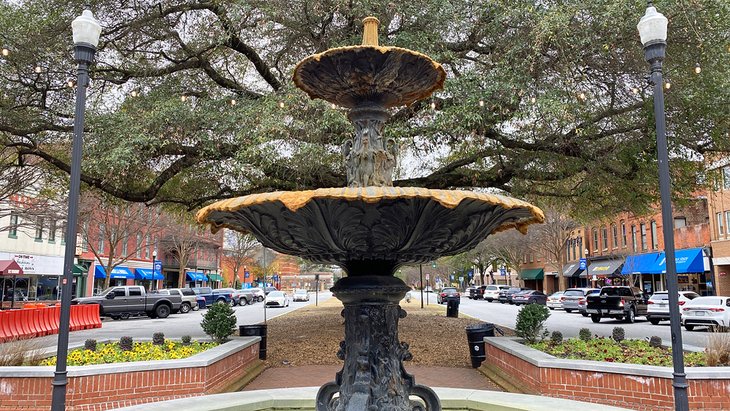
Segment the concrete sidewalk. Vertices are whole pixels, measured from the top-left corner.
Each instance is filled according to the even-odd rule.
[[[312,366],[268,368],[245,387],[243,391],[280,388],[287,388],[320,386],[335,379],[335,374],[340,370],[342,366],[322,365],[310,365]],[[406,366],[407,372],[413,374],[417,384],[433,387],[459,388],[498,391],[504,391],[476,369],[468,368],[436,367],[424,366]]]

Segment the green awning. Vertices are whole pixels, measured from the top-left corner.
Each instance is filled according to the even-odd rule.
[[[217,274],[208,274],[208,277],[210,281],[223,281],[223,277],[221,275]]]
[[[520,272],[520,278],[524,280],[542,280],[544,277],[544,270],[541,268],[537,269],[527,269]]]
[[[72,267],[72,274],[75,275],[85,275],[88,273],[88,269],[84,266],[79,264],[74,264]]]

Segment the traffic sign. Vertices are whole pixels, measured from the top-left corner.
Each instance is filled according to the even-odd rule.
[[[425,274],[425,279],[428,280],[430,279],[430,274],[426,273],[428,274]]]
[[[244,271],[244,278],[250,278],[250,273],[248,271]]]
[[[161,275],[162,273],[162,262],[158,260],[155,260],[153,267],[153,274],[156,275]]]
[[[580,258],[579,262],[581,271],[582,270],[585,270],[587,267],[587,259],[585,258]]]
[[[506,276],[506,269],[504,268],[500,268],[500,276]]]

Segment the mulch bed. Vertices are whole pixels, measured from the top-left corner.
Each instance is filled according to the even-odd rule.
[[[332,298],[316,307],[312,306],[305,307],[283,316],[268,321],[267,365],[271,367],[281,367],[311,365],[339,365],[343,363],[336,356],[340,341],[344,338],[344,321],[340,314],[343,305],[337,300]],[[429,366],[462,367],[467,368],[471,366],[465,329],[468,325],[480,323],[478,320],[462,315],[458,318],[446,318],[446,307],[442,305],[430,304],[421,309],[419,300],[413,299],[411,303],[401,302],[401,306],[409,315],[399,321],[399,339],[409,344],[413,358],[410,364]],[[514,335],[512,330],[500,327],[508,335]]]

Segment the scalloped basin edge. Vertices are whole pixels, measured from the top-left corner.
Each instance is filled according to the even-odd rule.
[[[319,387],[305,387],[301,388],[286,388],[228,393],[187,398],[115,409],[119,411],[147,411],[154,404],[154,411],[233,411],[314,410],[316,393]],[[588,408],[592,411],[627,411],[627,409],[598,404],[546,397],[481,390],[446,388],[433,388],[440,398],[443,411],[484,411],[488,410],[503,411],[584,411]]]

